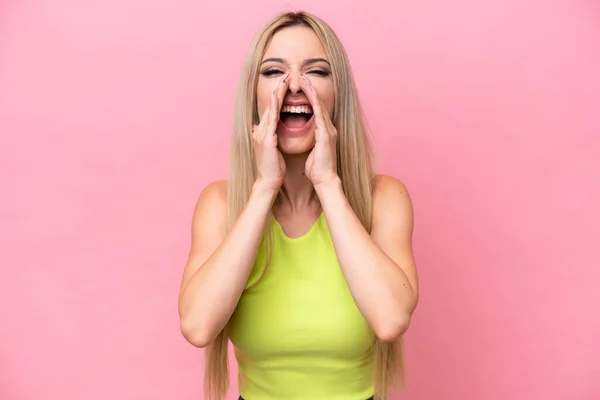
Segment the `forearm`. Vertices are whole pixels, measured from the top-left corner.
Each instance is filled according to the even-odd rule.
[[[231,316],[244,289],[255,259],[262,237],[265,225],[270,212],[275,193],[262,188],[256,183],[244,210],[229,231],[219,246],[214,252],[193,275],[181,293],[180,300],[180,312],[182,324],[182,329],[196,345],[202,347],[209,344],[224,327]]]
[[[373,240],[352,209],[342,189],[341,182],[337,179],[335,182],[315,188],[323,209],[341,268],[357,306],[367,321],[379,337],[391,339],[406,330],[412,311],[416,304],[416,293],[405,273],[392,259],[385,254]]]

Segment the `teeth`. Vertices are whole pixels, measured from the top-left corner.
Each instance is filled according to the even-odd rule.
[[[312,114],[312,110],[311,107],[307,106],[283,106],[282,108],[282,112],[291,113],[299,113]]]

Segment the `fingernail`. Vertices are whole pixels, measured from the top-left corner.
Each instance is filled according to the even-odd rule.
[[[277,89],[281,88],[281,87],[284,83],[287,78],[287,74],[280,82],[278,85]]]

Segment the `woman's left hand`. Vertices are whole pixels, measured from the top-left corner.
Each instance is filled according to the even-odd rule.
[[[309,99],[314,115],[316,127],[315,132],[315,146],[309,155],[306,162],[305,169],[305,173],[315,187],[325,183],[334,182],[338,179],[336,147],[337,143],[337,131],[327,111],[323,108],[321,103],[317,96],[316,91],[310,82],[305,76],[301,76],[299,80],[302,88],[305,94]]]

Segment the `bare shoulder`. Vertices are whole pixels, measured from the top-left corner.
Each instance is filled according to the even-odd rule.
[[[195,209],[193,214],[192,227],[192,232],[193,236],[204,235],[202,234],[215,235],[220,233],[224,234],[226,230],[227,214],[227,180],[220,180],[209,183],[201,192],[197,200]]]
[[[376,243],[405,273],[418,300],[418,279],[415,260],[412,246],[414,221],[411,197],[405,184],[398,179],[383,175],[379,175],[374,178],[373,189],[373,218],[371,230],[371,236]]]
[[[211,209],[215,211],[222,209],[226,209],[227,197],[227,180],[217,180],[219,181],[214,181],[205,186],[198,198],[196,206],[196,212],[200,212],[205,209]]]
[[[201,192],[197,201],[192,220],[192,252],[196,252],[199,249],[206,249],[207,244],[212,247],[224,237],[227,231],[227,181],[216,181],[207,185]]]
[[[216,181],[207,185],[199,194],[193,214],[191,228],[191,240],[190,249],[182,280],[182,288],[186,285],[188,280],[220,244],[227,232],[227,181]]]
[[[374,213],[381,213],[385,214],[390,212],[394,209],[404,209],[404,212],[410,211],[412,214],[412,200],[408,189],[404,183],[398,179],[387,175],[375,175],[373,182],[373,201]]]
[[[403,182],[396,178],[385,175],[378,175],[374,177],[373,186],[373,214],[371,233],[375,236],[383,238],[399,237],[410,238],[412,235],[414,223],[413,208],[411,197],[407,188]]]

